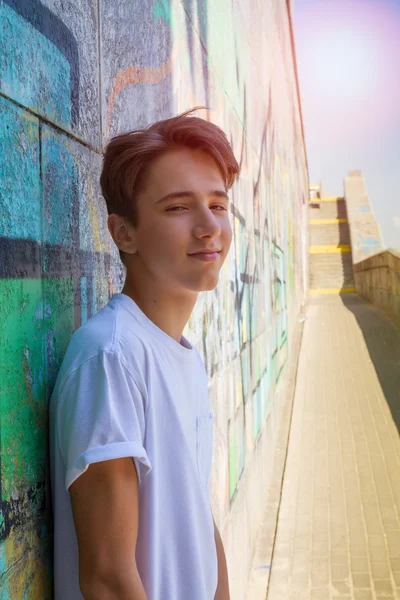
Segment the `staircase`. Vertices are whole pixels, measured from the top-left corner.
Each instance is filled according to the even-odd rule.
[[[332,197],[316,198],[309,200],[310,262],[310,294],[327,294],[350,293],[355,292],[354,278],[349,226],[344,198]]]

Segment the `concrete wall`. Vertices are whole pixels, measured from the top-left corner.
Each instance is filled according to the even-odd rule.
[[[170,116],[200,103],[211,107],[210,118],[225,129],[242,166],[242,177],[232,190],[234,243],[216,291],[202,295],[185,332],[202,351],[210,379],[210,392],[216,419],[212,505],[226,546],[234,600],[243,599],[268,485],[269,465],[273,462],[271,416],[281,410],[274,400],[291,348],[292,331],[306,290],[306,238],[308,179],[291,43],[288,5],[280,0],[261,1],[201,0],[119,0],[64,0],[3,0],[0,4],[0,249],[1,485],[0,598],[52,598],[51,548],[52,543],[47,444],[47,404],[65,348],[73,331],[107,302],[111,294],[122,287],[122,269],[106,228],[106,210],[98,189],[102,149],[109,136]]]
[[[399,326],[400,324],[400,248],[396,250],[390,249],[370,257],[356,264],[354,268],[356,288],[357,293],[376,306],[386,311]]]
[[[369,197],[367,195],[366,186],[361,171],[350,171],[344,182],[344,188],[350,231],[356,292],[370,302],[386,311],[400,325],[400,249],[392,249],[384,250],[380,227],[374,215]]]
[[[383,242],[379,224],[374,215],[369,197],[368,197],[364,178],[359,170],[349,171],[349,175],[344,180],[344,192],[348,216],[351,240],[353,263],[358,263],[373,254],[383,250]]]

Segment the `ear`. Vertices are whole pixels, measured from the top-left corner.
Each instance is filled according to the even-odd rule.
[[[135,229],[124,217],[115,213],[112,213],[108,216],[107,223],[109,231],[117,247],[125,253],[132,255],[137,252]]]

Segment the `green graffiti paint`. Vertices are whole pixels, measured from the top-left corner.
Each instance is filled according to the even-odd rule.
[[[172,16],[170,4],[168,0],[157,0],[154,5],[153,10],[153,18],[155,22],[159,19],[164,21],[170,25],[172,20]]]
[[[1,327],[2,341],[0,359],[1,370],[3,374],[1,386],[1,438],[2,492],[3,500],[10,498],[13,493],[22,492],[37,482],[38,474],[43,481],[44,477],[45,430],[46,420],[44,350],[43,346],[42,319],[38,318],[42,299],[41,280],[1,280]]]
[[[0,296],[1,316],[0,327],[2,342],[0,353],[0,364],[3,375],[0,389],[1,405],[1,430],[2,500],[8,500],[13,494],[22,493],[44,479],[47,426],[47,381],[53,382],[69,340],[73,331],[73,283],[70,279],[55,280],[26,279],[22,280],[0,280]]]

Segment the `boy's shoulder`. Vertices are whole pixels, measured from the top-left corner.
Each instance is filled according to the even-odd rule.
[[[141,363],[145,357],[145,343],[141,329],[130,314],[126,312],[113,296],[104,307],[75,331],[70,340],[59,372],[58,380],[66,379],[70,374],[101,354],[118,354],[123,363],[131,363],[133,359],[136,364]]]

